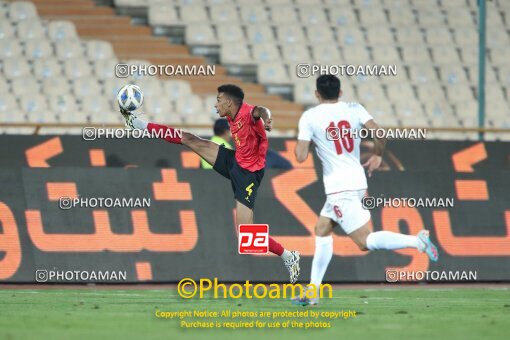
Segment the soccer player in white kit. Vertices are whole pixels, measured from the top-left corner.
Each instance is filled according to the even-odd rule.
[[[430,240],[428,230],[422,230],[415,236],[386,231],[373,232],[370,227],[370,212],[361,205],[367,188],[367,181],[363,167],[367,168],[368,177],[380,166],[386,140],[374,138],[374,154],[361,166],[360,161],[360,139],[350,131],[364,129],[375,130],[380,128],[371,115],[358,103],[347,103],[338,100],[342,95],[339,79],[333,75],[322,75],[317,79],[315,94],[320,104],[304,112],[300,118],[298,140],[295,151],[296,160],[301,163],[307,159],[311,140],[315,145],[317,154],[323,165],[323,180],[327,198],[315,227],[316,244],[311,273],[311,284],[318,288],[322,281],[333,254],[332,228],[339,224],[345,232],[356,244],[360,249],[366,251],[384,249],[391,250],[405,248],[415,248],[421,252],[425,252],[433,262],[438,260],[438,250]],[[316,305],[319,299],[309,299],[305,297],[295,297],[292,302],[303,305]]]

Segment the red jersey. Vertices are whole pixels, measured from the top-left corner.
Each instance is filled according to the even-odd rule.
[[[243,103],[234,118],[226,117],[229,123],[232,136],[236,149],[235,155],[237,163],[244,169],[253,172],[265,168],[266,154],[268,147],[268,143],[262,119],[254,119],[252,113],[255,106]]]

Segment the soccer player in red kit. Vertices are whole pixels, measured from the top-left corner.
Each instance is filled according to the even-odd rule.
[[[185,145],[211,164],[216,171],[230,180],[236,201],[236,224],[253,224],[253,211],[257,190],[263,178],[268,144],[265,130],[270,131],[272,127],[271,113],[267,108],[259,106],[253,106],[244,102],[244,93],[242,89],[235,85],[226,84],[218,87],[217,103],[215,107],[220,117],[226,117],[229,123],[232,136],[236,150],[230,150],[209,140],[203,139],[189,132],[183,132],[181,137],[176,133],[174,128],[144,121],[127,111],[121,109],[127,127],[135,129],[147,129],[151,132],[158,132],[166,136],[165,140],[171,143]],[[269,236],[269,250],[282,258],[289,272],[291,283],[295,283],[299,275],[299,252],[286,250],[283,246]]]

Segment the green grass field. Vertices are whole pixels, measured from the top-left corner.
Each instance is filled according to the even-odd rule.
[[[405,287],[382,289],[335,289],[333,299],[325,300],[317,307],[306,307],[294,306],[284,300],[228,300],[207,298],[186,300],[179,297],[174,289],[144,290],[122,290],[93,288],[81,289],[49,290],[10,289],[0,290],[0,339],[191,339],[282,339],[352,339],[508,339],[510,331],[510,291],[506,288],[419,288]],[[221,312],[225,310],[236,311],[312,311],[316,312],[350,310],[357,311],[357,318],[331,320],[331,327],[326,329],[271,329],[265,328],[243,329],[181,329],[179,319],[162,319],[155,316],[155,310],[166,311],[201,310]],[[263,320],[274,322],[284,322],[290,318]]]

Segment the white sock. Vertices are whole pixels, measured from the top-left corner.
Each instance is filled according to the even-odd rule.
[[[320,237],[322,236],[316,236],[315,241],[316,245],[312,264],[311,275],[311,279],[310,283],[315,285],[316,288],[318,288],[322,282],[325,273],[333,255],[333,238],[330,234],[330,236]]]
[[[291,260],[293,257],[292,253],[289,251],[285,249],[284,250],[281,256],[280,256],[284,261]]]
[[[133,126],[137,129],[146,129],[149,123],[137,117],[133,120]]]
[[[391,250],[405,248],[418,248],[419,241],[416,236],[408,235],[387,231],[379,231],[377,232],[373,232],[369,234],[366,240],[366,245],[369,250],[378,250],[382,249]]]

